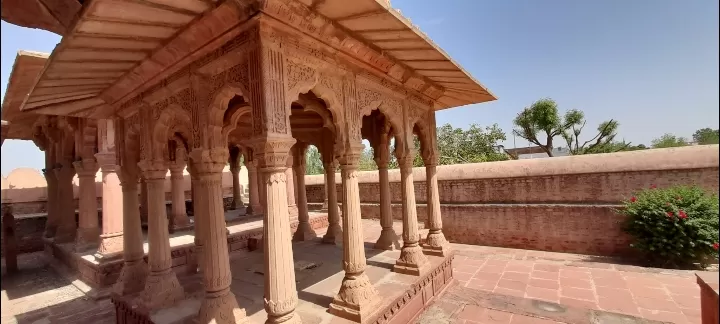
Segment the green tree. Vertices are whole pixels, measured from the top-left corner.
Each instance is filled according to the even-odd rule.
[[[696,131],[693,135],[693,140],[697,143],[701,145],[716,144],[720,144],[720,130],[716,129],[714,130],[710,128],[704,128]]]
[[[311,175],[319,174],[323,174],[324,172],[321,155],[319,151],[315,146],[312,145],[308,147],[306,155],[306,174]]]
[[[498,150],[498,142],[506,140],[506,136],[502,129],[496,124],[483,128],[479,125],[473,124],[466,130],[459,128],[454,128],[449,124],[445,124],[437,128],[437,144],[439,152],[439,164],[444,165],[483,162],[507,160],[508,156]]]
[[[654,148],[660,148],[679,147],[688,145],[687,139],[683,137],[679,137],[668,133],[663,135],[659,138],[652,140],[651,145]]]
[[[525,139],[542,148],[549,156],[553,157],[553,141],[556,136],[561,136],[565,139],[572,154],[583,154],[598,151],[604,146],[603,150],[607,150],[617,134],[618,122],[614,120],[604,121],[598,126],[596,136],[581,144],[579,138],[586,123],[583,112],[575,109],[567,111],[561,119],[557,104],[553,99],[545,98],[533,103],[530,107],[526,108],[518,114],[514,121],[516,127],[513,131],[515,135]]]

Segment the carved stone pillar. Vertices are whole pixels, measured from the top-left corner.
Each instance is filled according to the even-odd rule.
[[[170,306],[184,298],[184,289],[179,283],[175,274],[172,269],[171,250],[170,248],[164,185],[166,175],[168,168],[166,162],[162,161],[143,160],[138,164],[142,171],[147,184],[148,194],[148,243],[149,247],[148,260],[150,273],[146,280],[145,287],[139,298],[141,303],[151,310]]]
[[[414,156],[414,151],[409,151],[402,157],[397,157],[400,164],[401,174],[402,198],[403,228],[403,245],[400,256],[396,262],[393,271],[400,273],[414,275],[421,275],[424,271],[428,269],[429,264],[427,258],[423,253],[419,243],[419,236],[417,216],[417,211],[412,173],[412,163]]]
[[[389,184],[388,167],[390,154],[389,149],[389,144],[387,140],[387,135],[381,135],[382,138],[375,149],[375,161],[378,167],[380,195],[380,221],[382,229],[381,234],[374,246],[375,249],[388,250],[394,250],[400,248],[400,241],[398,236],[393,229],[393,218],[391,202],[391,196]]]
[[[148,221],[148,203],[147,184],[144,178],[145,177],[141,177],[140,184],[140,211],[141,223],[147,223]]]
[[[100,229],[98,222],[97,193],[96,195],[95,179],[98,169],[98,164],[92,159],[84,159],[81,161],[76,161],[73,164],[78,176],[79,186],[79,192],[78,196],[79,202],[79,225],[77,229],[75,251],[84,251],[90,248],[97,248],[99,240]]]
[[[332,314],[360,322],[364,321],[374,310],[375,305],[381,300],[376,290],[365,273],[366,263],[363,235],[363,229],[360,208],[360,201],[357,168],[363,145],[358,143],[356,147],[350,147],[341,160],[341,173],[343,184],[343,240],[343,267],[345,274],[339,291],[330,305],[329,310]]]
[[[73,185],[72,181],[75,174],[75,170],[70,161],[64,161],[55,168],[54,171],[57,178],[57,202],[56,206],[57,210],[57,229],[55,235],[55,243],[68,243],[74,241],[77,229],[75,217],[75,211],[73,189]]]
[[[240,183],[240,179],[239,175],[241,170],[240,159],[241,153],[238,147],[232,147],[230,150],[230,169],[232,177],[233,185],[233,200],[232,204],[231,209],[239,209],[243,207],[242,196],[242,192]]]
[[[289,212],[289,216],[291,220],[297,219],[298,215],[298,208],[296,203],[296,199],[295,176],[293,168],[294,160],[293,155],[294,153],[292,149],[287,157],[286,164],[286,168],[285,173],[287,184],[286,188],[287,192],[287,203]]]
[[[305,185],[306,159],[305,158],[308,145],[304,143],[299,143],[295,145],[296,151],[294,157],[294,172],[296,175],[296,190],[298,198],[297,204],[298,206],[298,226],[293,238],[294,241],[302,241],[315,239],[317,235],[309,222],[309,212],[307,202],[307,197]]]
[[[266,323],[301,323],[300,317],[294,312],[298,301],[295,278],[288,206],[288,191],[287,161],[290,149],[295,142],[294,138],[287,136],[262,139],[255,143],[254,150],[264,182],[262,189],[266,192],[267,202],[265,206],[263,239],[265,263],[264,286],[265,306],[268,316]]]
[[[263,207],[260,202],[259,183],[257,167],[256,161],[249,161],[246,165],[248,172],[249,200],[249,204],[247,214],[252,215],[259,215],[263,213]]]
[[[43,237],[48,238],[53,238],[56,232],[58,219],[58,201],[57,178],[52,165],[42,170],[47,183],[47,217]]]
[[[138,188],[138,171],[136,166],[127,166],[122,169],[120,175],[123,196],[123,255],[124,263],[119,277],[113,288],[115,292],[121,295],[133,294],[142,291],[145,285],[148,272],[148,267],[144,260],[144,251],[143,247],[144,241],[141,224],[139,205]]]
[[[185,202],[184,177],[185,161],[181,160],[177,160],[170,163],[171,182],[171,190],[172,204],[170,222],[171,230],[186,228],[190,226],[190,222],[186,211]]]
[[[329,244],[335,244],[343,237],[343,230],[340,221],[340,215],[337,200],[337,195],[335,178],[337,165],[337,161],[333,160],[323,164],[326,182],[326,193],[328,204],[328,219],[329,225],[326,233],[323,237],[322,242]]]
[[[202,260],[204,253],[204,239],[203,226],[207,223],[203,219],[204,215],[200,215],[197,205],[202,203],[199,202],[204,197],[198,197],[195,189],[198,185],[197,173],[193,167],[193,163],[189,163],[187,169],[191,178],[191,193],[193,204],[194,230],[194,258],[188,261],[187,269],[188,273],[195,273],[203,271],[202,264],[203,264]]]
[[[100,167],[102,174],[102,232],[100,235],[100,243],[96,254],[96,258],[112,258],[118,256],[123,250],[123,205],[122,190],[117,172],[118,169],[116,156],[115,152],[103,152],[95,155]]]
[[[327,196],[328,188],[328,182],[327,173],[324,172],[324,189],[326,194],[325,195],[321,209],[323,211],[327,211],[328,209],[328,194]]]
[[[205,249],[202,261],[200,265],[203,269],[203,279],[205,290],[205,297],[202,301],[197,320],[200,323],[236,323],[236,321],[245,319],[245,310],[238,307],[235,296],[230,290],[232,279],[227,242],[227,231],[224,217],[222,183],[222,172],[228,157],[226,148],[207,150],[196,149],[191,154],[191,161],[197,180],[196,195],[198,199],[195,211],[203,217],[200,219]]]
[[[429,232],[423,247],[425,253],[432,255],[445,256],[450,250],[450,246],[445,237],[442,231],[442,222],[440,208],[440,203],[437,176],[436,167],[436,162],[430,159],[425,162],[427,191],[427,215],[429,227]]]

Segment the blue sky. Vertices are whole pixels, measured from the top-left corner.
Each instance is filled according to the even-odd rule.
[[[614,0],[592,1],[562,0],[460,0],[439,2],[428,0],[391,0],[392,5],[408,17],[469,72],[498,96],[499,101],[442,111],[437,114],[437,124],[449,123],[456,127],[466,127],[473,123],[485,126],[496,123],[507,133],[506,147],[513,147],[512,120],[518,112],[539,98],[550,97],[557,101],[561,110],[579,109],[585,112],[588,123],[586,136],[603,120],[615,119],[620,122],[619,137],[635,143],[647,143],[666,132],[689,138],[695,130],[705,127],[719,128],[718,2],[705,0]],[[1,87],[4,94],[16,51],[21,49],[50,52],[60,38],[52,33],[16,27],[2,21],[1,37],[2,55]],[[2,148],[2,172],[5,176],[12,169],[23,166],[37,168],[43,168],[43,157],[31,142],[6,141]],[[526,146],[526,142],[518,138],[516,146]]]

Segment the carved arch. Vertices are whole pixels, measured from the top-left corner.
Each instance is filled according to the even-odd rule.
[[[222,137],[225,143],[227,143],[229,134],[237,128],[237,123],[240,117],[247,115],[252,116],[252,110],[249,104],[239,105],[228,108],[228,113],[223,124],[222,133]]]
[[[228,106],[231,100],[236,96],[242,96],[247,103],[249,97],[245,95],[249,93],[245,86],[238,82],[225,82],[222,87],[213,94],[210,102],[210,106],[206,108],[208,112],[208,119],[206,127],[208,132],[210,148],[227,147],[227,135],[225,126],[226,122],[225,117],[227,110],[233,108]],[[206,107],[199,107],[200,110]]]
[[[151,135],[151,139],[153,150],[151,154],[154,159],[163,160],[167,152],[168,140],[172,139],[175,133],[179,133],[192,148],[192,120],[188,113],[177,105],[172,104],[163,109],[155,123]]]

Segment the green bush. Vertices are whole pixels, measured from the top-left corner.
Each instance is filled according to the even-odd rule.
[[[697,187],[680,186],[663,189],[658,189],[654,185],[649,189],[642,190],[624,202],[624,208],[618,209],[619,213],[627,216],[624,230],[633,237],[634,241],[631,246],[644,253],[646,257],[657,265],[667,267],[687,267],[699,263],[703,266],[707,265],[709,261],[718,258],[718,230],[719,225],[718,204],[718,195],[709,194]]]

